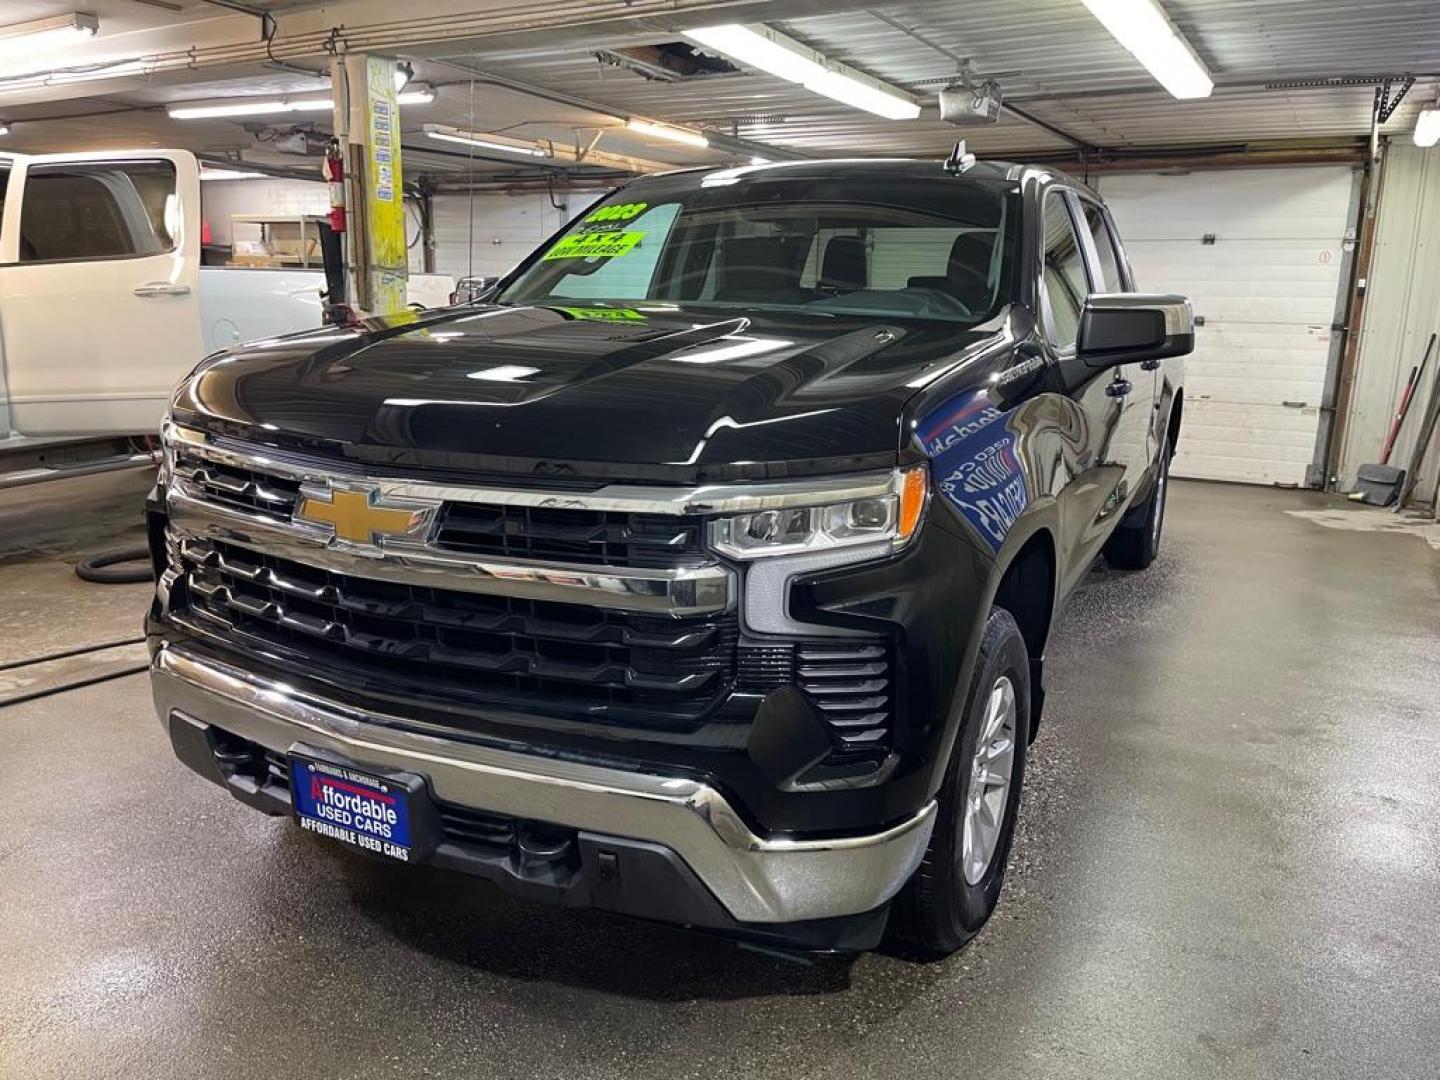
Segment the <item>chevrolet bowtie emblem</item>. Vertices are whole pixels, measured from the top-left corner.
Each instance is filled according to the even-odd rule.
[[[296,518],[304,521],[333,526],[335,539],[361,544],[378,544],[384,537],[415,536],[429,523],[435,508],[397,501],[388,505],[375,491],[337,489],[322,493],[303,492],[295,513]]]

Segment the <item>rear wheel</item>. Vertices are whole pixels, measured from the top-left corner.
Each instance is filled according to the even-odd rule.
[[[963,705],[963,718],[940,795],[935,829],[921,866],[896,899],[891,922],[891,936],[927,956],[938,959],[955,951],[978,932],[997,905],[1016,823],[1028,741],[1030,698],[1029,663],[1024,640],[1012,616],[1002,608],[992,608],[986,623],[970,691]]]
[[[1162,446],[1157,458],[1155,479],[1147,499],[1127,513],[1103,548],[1103,554],[1109,564],[1120,569],[1141,570],[1149,567],[1158,554],[1163,526],[1171,450],[1168,440]]]

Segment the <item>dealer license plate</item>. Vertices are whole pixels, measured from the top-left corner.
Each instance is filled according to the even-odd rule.
[[[371,775],[342,764],[292,755],[290,759],[292,803],[297,822],[306,830],[379,855],[404,862],[414,861],[415,849],[413,793],[403,781]]]

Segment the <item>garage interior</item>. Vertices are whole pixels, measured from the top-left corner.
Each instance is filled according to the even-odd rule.
[[[235,274],[315,273],[333,193],[321,173],[347,63],[366,55],[396,63],[406,269],[441,293],[502,275],[600,196],[638,173],[859,157],[945,158],[959,138],[979,158],[1042,164],[1081,177],[1109,204],[1141,289],[1189,296],[1197,319],[1163,550],[1143,575],[1095,566],[1058,620],[1046,658],[1047,696],[1003,896],[987,928],[949,961],[922,965],[891,950],[839,957],[798,957],[605,914],[540,905],[436,869],[385,865],[250,811],[178,766],[151,701],[141,623],[155,585],[86,583],[72,567],[97,549],[145,542],[143,499],[155,480],[155,431],[108,420],[68,429],[34,407],[14,326],[64,326],[71,352],[52,361],[112,390],[107,350],[146,344],[149,328],[85,284],[26,293],[17,266],[0,266],[0,790],[11,817],[0,835],[0,1077],[234,1077],[260,1069],[312,1076],[890,1076],[983,1069],[992,1076],[1434,1076],[1439,1043],[1440,737],[1433,726],[1440,672],[1440,439],[1423,422],[1440,378],[1440,356],[1421,362],[1440,325],[1440,24],[1426,0],[1162,0],[1160,7],[1214,86],[1205,96],[1174,97],[1081,0],[853,5],[792,0],[426,1],[401,9],[378,0],[10,0],[0,12],[0,155],[184,151],[198,159],[203,264]],[[888,119],[708,50],[686,32],[720,23],[767,27],[913,111]],[[1408,485],[1400,506],[1360,503],[1358,474],[1387,444]],[[204,306],[193,351],[170,385],[207,351],[252,336]],[[995,117],[942,120],[939,92],[1000,101]],[[1411,408],[1394,436],[1397,405],[1412,378]]]

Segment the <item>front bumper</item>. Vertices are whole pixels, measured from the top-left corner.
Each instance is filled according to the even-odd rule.
[[[933,828],[936,808],[932,801],[901,823],[880,831],[819,839],[757,836],[718,789],[692,778],[629,771],[435,737],[407,730],[402,718],[366,712],[255,676],[174,644],[160,646],[151,666],[155,706],[182,751],[177,729],[209,726],[280,755],[299,745],[337,755],[365,768],[424,775],[435,799],[443,803],[573,829],[594,848],[610,838],[621,848],[632,842],[674,857],[683,869],[672,882],[693,881],[706,895],[677,910],[689,913],[671,918],[664,908],[623,902],[599,905],[643,915],[658,910],[673,921],[743,930],[848,918],[881,911],[919,865]],[[506,885],[522,881],[513,868],[457,859],[454,864]],[[704,916],[705,899],[717,904],[715,919]]]

